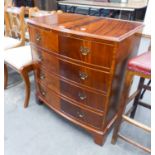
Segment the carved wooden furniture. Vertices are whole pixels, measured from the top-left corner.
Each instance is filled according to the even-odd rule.
[[[131,59],[128,64],[128,67],[126,75],[124,88],[122,92],[122,96],[120,100],[120,108],[118,114],[117,122],[115,126],[113,135],[112,139],[112,143],[115,143],[118,137],[140,148],[148,152],[151,152],[150,148],[145,147],[136,142],[133,141],[119,133],[119,130],[121,123],[122,120],[126,121],[131,124],[142,129],[147,132],[151,132],[151,128],[131,118],[134,118],[137,107],[139,105],[143,106],[147,108],[151,109],[151,106],[141,101],[140,98],[142,91],[143,88],[149,90],[151,90],[150,86],[144,85],[144,80],[147,79],[151,79],[151,53],[150,51]],[[132,80],[132,77],[135,75],[140,76],[139,84],[137,89],[135,93],[129,97],[128,97],[131,84]],[[123,114],[126,106],[133,98],[134,100],[132,108],[127,111],[126,114]],[[126,116],[131,113],[130,117]]]
[[[60,14],[64,12],[60,10],[54,11],[56,10],[51,11],[39,10],[39,8],[35,7],[31,8],[29,8],[28,12],[28,16],[29,18],[33,18],[41,16],[44,16],[57,13]],[[29,33],[27,27],[27,23],[26,21],[26,25],[25,40],[28,41],[29,41]],[[26,20],[27,22],[27,19]]]
[[[33,8],[29,9],[29,18],[32,18],[42,16],[53,14],[57,13],[60,14],[64,12],[61,10],[56,10],[58,11],[52,10],[54,11],[49,11],[39,10],[39,9],[35,7],[36,8]]]
[[[33,70],[32,62],[32,58],[31,53],[30,46],[24,46],[16,48],[6,50],[4,53],[4,63],[5,61],[4,70],[4,86],[5,90],[7,88],[8,74],[7,66],[8,66],[15,70],[20,74],[24,81],[25,85],[25,94],[24,107],[26,108],[28,106],[30,95],[30,84],[29,77],[28,73]]]
[[[24,7],[19,8],[17,7],[9,7],[5,6],[4,14],[5,20],[5,28],[4,47],[4,87],[6,90],[8,78],[8,71],[7,66],[9,66],[13,69],[17,71],[22,77],[25,83],[25,89],[26,87],[25,96],[24,107],[27,107],[28,105],[30,94],[30,85],[28,73],[33,70],[32,65],[32,58],[31,53],[30,46],[24,46],[25,44],[25,31],[24,12]]]
[[[21,47],[15,48],[11,47],[14,49],[5,49],[4,56],[4,62],[5,60],[4,69],[4,86],[5,90],[7,87],[8,75],[8,71],[7,66],[9,66],[13,69],[17,71],[22,77],[24,81],[25,85],[25,94],[24,107],[26,108],[28,106],[30,95],[30,84],[29,77],[28,73],[33,70],[32,59],[31,53],[30,46],[23,46]],[[35,8],[31,8],[30,10],[29,17],[31,17],[33,12],[40,9]],[[19,8],[10,8],[13,10]],[[26,28],[25,24],[24,27]],[[57,12],[60,13],[62,12]],[[4,41],[6,41],[5,39]]]
[[[117,118],[118,101],[126,64],[127,60],[130,56],[135,55],[139,46],[140,36],[135,34],[135,33],[143,28],[142,24],[117,20],[72,14],[62,13],[64,14],[58,14],[30,19],[28,21],[32,54],[35,72],[36,92],[37,98],[63,117],[85,129],[92,134],[96,143],[101,145],[105,139],[107,134]]]
[[[19,8],[15,7],[9,7],[5,6],[4,14],[5,24],[5,29],[4,46],[4,50],[5,50],[16,47],[23,46],[25,43],[25,32],[24,15],[24,7]]]

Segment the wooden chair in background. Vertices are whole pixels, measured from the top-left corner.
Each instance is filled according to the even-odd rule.
[[[21,31],[22,29],[22,35],[23,41],[20,45],[11,47],[4,50],[4,63],[5,61],[4,68],[4,86],[5,90],[7,88],[8,76],[8,71],[7,66],[11,67],[13,69],[20,74],[24,81],[25,85],[25,96],[24,105],[25,109],[27,107],[29,103],[30,93],[30,87],[29,72],[33,70],[33,64],[31,54],[31,50],[29,45],[25,46],[21,46],[25,44],[25,40],[29,41],[29,35],[27,30],[26,29],[26,24],[24,21],[24,8],[22,7],[17,9],[13,7],[8,9],[11,11],[12,9],[14,13],[15,12],[19,13],[19,10],[22,10],[22,14],[20,17],[23,19],[18,21],[18,25],[23,25],[21,26],[16,28],[16,32],[19,27]],[[49,15],[54,13],[56,12],[52,12],[52,13],[49,11],[41,11],[37,8],[36,7],[32,8],[29,8],[29,18],[36,17],[37,17],[37,11],[39,17],[41,12],[42,14],[40,15]],[[10,31],[7,29],[6,33],[8,34],[11,33],[12,35],[12,31]],[[26,36],[25,34],[27,33],[28,38],[24,37]],[[4,19],[7,20],[9,19],[8,17]],[[63,13],[60,11],[58,11],[58,13]],[[6,23],[8,21],[5,21],[5,22]],[[6,9],[7,11],[9,10],[7,9]],[[6,40],[3,41],[6,42]],[[22,47],[17,47],[20,46]],[[11,39],[13,39],[12,37]],[[23,23],[20,23],[21,22]],[[15,48],[16,47],[18,48]]]
[[[5,46],[4,47],[4,86],[5,90],[7,88],[8,74],[8,66],[12,69],[16,71],[20,74],[23,79],[25,83],[25,89],[26,87],[25,96],[24,107],[27,107],[29,102],[30,92],[30,84],[29,77],[28,73],[33,70],[33,67],[31,54],[31,50],[29,44],[28,46],[24,46],[25,44],[25,31],[24,12],[24,7],[16,8],[18,7],[7,7],[6,5],[4,15],[5,13],[5,25],[6,25],[4,41]]]
[[[19,8],[15,7],[11,7],[5,6],[4,12],[5,28],[4,46],[4,50],[6,50],[8,49],[17,47],[25,45],[25,33],[24,16],[24,7]]]
[[[28,73],[33,70],[33,66],[32,62],[31,51],[30,46],[22,46],[20,47],[14,48],[4,51],[4,82],[4,86],[5,90],[7,88],[8,76],[8,71],[7,66],[8,66],[20,74],[23,79],[23,80],[25,84],[25,94],[24,107],[26,108],[28,106],[30,95],[30,84],[29,75]]]
[[[34,14],[32,13],[39,12],[39,8],[37,7],[32,7],[34,8],[29,8],[29,13],[28,17],[30,18],[34,17],[32,15]]]
[[[32,16],[31,16],[34,12],[38,12],[39,10],[39,8],[35,7],[29,7],[31,8],[26,8],[27,14],[28,14],[28,18],[25,18],[25,22],[24,20],[25,24],[25,41],[28,42],[29,42],[29,34],[27,24],[27,19],[32,18]]]
[[[133,125],[144,130],[145,131],[150,133],[151,132],[151,128],[138,121],[137,122],[134,118],[137,108],[138,105],[151,109],[151,105],[146,103],[141,100],[140,99],[141,94],[143,93],[143,89],[151,91],[151,87],[147,85],[144,84],[145,79],[151,80],[151,52],[149,51],[134,58],[129,61],[127,70],[126,75],[125,82],[121,99],[120,100],[120,107],[118,111],[118,116],[114,130],[112,140],[113,145],[115,143],[116,143],[118,137],[146,151],[150,153],[151,152],[150,148],[145,147],[138,143],[128,138],[120,133],[119,131],[121,124],[122,120],[128,122],[128,123]],[[133,76],[139,76],[140,78],[137,90],[129,97],[128,98],[130,88],[131,86]],[[123,114],[125,110],[128,103],[133,100],[134,98],[133,106],[124,114]],[[130,117],[127,116],[130,114]]]

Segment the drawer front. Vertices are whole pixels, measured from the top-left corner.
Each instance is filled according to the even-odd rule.
[[[52,107],[58,110],[60,110],[60,98],[53,93],[53,91],[52,91],[43,85],[42,85],[38,83],[37,82],[36,80],[37,95],[38,95],[44,100],[42,101],[46,101],[50,107]]]
[[[63,99],[61,103],[60,107],[61,105],[61,110],[66,114],[82,122],[84,122],[91,126],[98,128],[101,128],[102,126],[102,124],[103,116],[100,116],[94,113],[87,111],[72,104],[71,104],[68,102],[64,100]]]
[[[48,50],[58,51],[58,36],[56,32],[50,30],[46,30],[39,28],[31,26],[29,26],[29,33],[31,34],[30,37],[30,42],[32,42],[34,44],[43,48],[50,49]]]
[[[47,86],[50,89],[64,96],[74,100],[80,104],[80,105],[88,107],[94,110],[98,110],[101,112],[105,111],[104,110],[104,106],[106,101],[106,96],[99,94],[95,92],[89,91],[83,88],[81,88],[65,81],[54,75],[48,73],[42,70],[43,71],[38,70],[36,74],[37,78],[39,82],[40,83]]]
[[[113,45],[101,43],[94,42],[90,41],[86,41],[74,38],[67,37],[63,36],[59,36],[59,53],[62,55],[75,59],[88,63],[105,67],[110,68],[111,68],[113,55]]]
[[[38,92],[39,96],[45,100],[48,104],[50,106],[56,109],[73,118],[81,122],[86,124],[87,125],[92,126],[96,128],[101,128],[102,124],[103,117],[102,115],[98,115],[95,113],[89,111],[85,109],[79,108],[79,107],[72,104],[65,99],[65,100],[61,98],[56,94],[52,91],[46,87],[42,85],[39,85],[38,88]]]
[[[43,52],[41,51],[33,50],[33,57],[34,61],[38,62],[37,65],[40,69],[45,68],[47,71],[52,72],[68,80],[70,80],[77,83],[76,84],[86,85],[84,86],[90,87],[94,89],[104,91],[102,92],[107,92],[108,90],[108,84],[110,79],[110,75],[107,73],[94,70],[83,66],[79,66],[78,64],[73,64],[64,60],[61,60],[54,56],[44,51]]]

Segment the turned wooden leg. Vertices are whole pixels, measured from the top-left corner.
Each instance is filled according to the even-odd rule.
[[[145,79],[146,78],[142,78],[141,76],[138,86],[137,90],[138,89],[140,91],[136,96],[133,103],[133,109],[130,115],[131,118],[134,118],[135,116],[136,111],[138,106],[138,104],[142,90]]]
[[[92,135],[95,143],[101,146],[104,144],[105,140],[105,136],[103,135],[98,134],[94,133]]]
[[[147,89],[144,88],[144,89],[141,94],[140,97],[140,99],[143,99],[143,97]],[[147,86],[149,86],[151,82],[151,80],[149,80],[149,83],[148,81]]]
[[[6,64],[4,64],[4,89],[8,88],[7,87],[8,79],[8,69]]]
[[[116,122],[114,126],[114,129],[111,143],[114,144],[116,143],[118,137],[118,133],[121,125],[122,117],[123,114],[126,106],[124,105],[126,105],[126,101],[127,101],[131,85],[132,81],[132,72],[128,71],[127,71],[125,79],[124,87],[122,92],[122,96],[120,100],[120,106],[118,112],[118,116]]]
[[[21,73],[21,75],[24,81],[25,85],[25,94],[24,107],[25,109],[28,105],[30,96],[30,83],[28,73],[27,71],[23,70]]]

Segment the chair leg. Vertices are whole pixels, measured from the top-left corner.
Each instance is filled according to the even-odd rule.
[[[146,79],[141,77],[139,82],[137,90],[138,88],[139,92],[136,96],[133,103],[133,109],[130,115],[130,118],[134,118],[137,108],[139,100],[143,86],[145,80]]]
[[[144,89],[140,96],[140,99],[143,99],[144,94],[146,91],[146,89]],[[149,86],[151,82],[151,80],[149,80],[149,83],[148,81],[147,86]]]
[[[125,77],[125,81],[124,86],[122,93],[123,91],[122,95],[123,94],[121,98],[120,99],[120,106],[118,111],[118,115],[114,128],[112,139],[111,143],[114,144],[116,143],[118,136],[118,134],[120,127],[122,119],[122,116],[125,110],[126,105],[125,107],[127,101],[130,89],[132,81],[132,76],[133,78],[132,72],[128,71],[127,72]]]
[[[8,69],[6,64],[4,64],[4,89],[8,88],[7,87],[8,79]]]
[[[30,82],[28,72],[26,70],[22,70],[21,75],[24,81],[25,85],[25,94],[24,107],[25,109],[28,105],[30,96]]]

